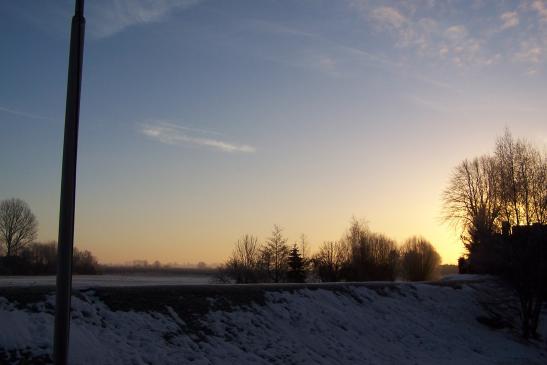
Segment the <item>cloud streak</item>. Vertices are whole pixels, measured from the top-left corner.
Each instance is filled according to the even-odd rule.
[[[89,19],[88,26],[90,33],[96,38],[105,38],[113,35],[129,27],[136,25],[160,22],[164,20],[174,11],[186,9],[199,4],[203,0],[97,0],[89,3],[88,16]]]
[[[17,116],[33,119],[42,120],[53,120],[55,119],[35,114],[29,113],[22,111],[4,107],[0,105],[0,112],[3,112]]]
[[[256,148],[249,145],[232,143],[215,138],[194,135],[196,134],[219,134],[214,132],[191,128],[161,121],[156,121],[140,126],[140,133],[149,138],[164,144],[175,145],[182,145],[182,144],[203,146],[229,153],[254,153]]]
[[[427,76],[415,70],[409,71],[405,66],[404,62],[394,60],[382,54],[370,52],[365,49],[347,44],[338,40],[334,40],[319,33],[315,33],[290,26],[269,21],[253,19],[241,22],[246,25],[254,32],[261,32],[291,37],[302,38],[308,41],[312,40],[314,44],[321,45],[317,51],[307,43],[291,56],[283,55],[276,53],[269,55],[260,52],[259,57],[270,61],[294,67],[312,69],[334,77],[355,77],[354,73],[343,65],[358,63],[366,63],[372,66],[381,68],[389,72],[404,75],[440,88],[456,91],[451,85]],[[409,21],[402,15],[385,9],[377,14],[378,18],[392,17],[390,23],[399,25]],[[421,20],[420,27],[432,27],[437,26],[426,20]],[[401,16],[401,20],[397,14]]]

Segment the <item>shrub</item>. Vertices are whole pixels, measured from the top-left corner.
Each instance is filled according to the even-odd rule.
[[[318,278],[323,282],[337,282],[342,280],[342,271],[345,266],[347,266],[349,256],[348,251],[342,242],[338,241],[338,242],[331,241],[329,242],[325,242],[321,245],[317,254],[312,259],[314,270]]]
[[[241,239],[237,241],[231,256],[223,266],[219,270],[219,278],[224,277],[224,280],[230,279],[238,283],[254,283],[260,281],[259,268],[259,264],[260,252],[257,238],[251,235],[244,235]]]
[[[21,249],[17,256],[6,257],[0,258],[0,274],[23,275],[52,275],[56,273],[57,269],[57,245],[55,241],[48,243],[32,243]],[[98,262],[91,252],[86,250],[82,251],[74,247],[72,268],[74,274],[98,274]]]
[[[81,251],[75,248],[73,256],[73,274],[85,274],[90,275],[97,274],[98,261],[92,254],[90,251],[87,250]]]
[[[364,224],[354,221],[346,234],[345,243],[349,249],[350,255],[348,262],[342,270],[345,278],[350,281],[369,281],[388,280],[392,281],[396,279],[397,270],[398,252],[395,241],[382,234],[374,233],[369,231]]]
[[[429,280],[433,278],[440,263],[440,257],[433,245],[424,238],[415,236],[407,240],[400,249],[400,264],[401,276],[405,279],[411,281],[420,281]]]

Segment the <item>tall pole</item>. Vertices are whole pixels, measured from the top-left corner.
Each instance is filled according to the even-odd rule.
[[[72,19],[71,30],[67,91],[64,138],[62,168],[59,227],[57,259],[56,302],[54,337],[54,360],[57,365],[67,365],[69,342],[71,296],[72,288],[72,266],[74,231],[75,201],[77,154],[82,69],[85,25],[84,11],[84,0],[76,0],[75,13]]]

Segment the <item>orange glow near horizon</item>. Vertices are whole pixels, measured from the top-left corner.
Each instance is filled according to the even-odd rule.
[[[102,263],[123,263],[135,260],[187,263],[221,263],[229,256],[236,241],[244,234],[254,234],[263,243],[277,223],[291,244],[304,232],[314,250],[324,241],[340,240],[352,217],[366,220],[371,230],[394,238],[399,244],[413,235],[423,236],[436,247],[444,263],[455,264],[463,249],[457,230],[441,222],[441,197],[454,167],[463,160],[493,152],[496,139],[508,127],[516,138],[525,138],[541,149],[547,144],[547,52],[547,19],[539,7],[516,6],[510,2],[430,2],[422,7],[410,1],[325,1],[257,2],[189,1],[137,2],[106,10],[104,3],[90,1],[87,12],[79,138],[75,241],[78,247],[90,250]],[[0,93],[0,199],[19,198],[27,202],[39,221],[39,242],[57,240],[61,156],[66,95],[67,22],[73,10],[68,1],[40,2],[3,1],[0,6],[5,12],[0,77],[4,86]],[[521,20],[506,23],[508,11]]]

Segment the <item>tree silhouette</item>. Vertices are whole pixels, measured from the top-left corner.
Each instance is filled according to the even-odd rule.
[[[231,256],[226,264],[224,268],[226,275],[236,281],[236,283],[253,283],[258,281],[258,268],[260,251],[259,250],[258,240],[256,237],[247,234],[242,237],[236,244]]]
[[[462,228],[462,237],[465,247],[470,253],[473,249],[473,245],[478,245],[495,232],[501,209],[501,203],[497,189],[499,181],[495,158],[488,156],[484,156],[470,161],[466,160],[459,164],[454,171],[448,187],[443,194],[444,219]]]
[[[492,238],[501,231],[504,221],[510,226],[529,225],[536,223],[547,224],[547,153],[542,152],[527,141],[514,138],[508,130],[497,141],[495,150],[493,154],[470,160],[465,160],[456,167],[448,185],[443,194],[443,215],[445,220],[462,229],[462,239],[467,252],[468,262],[461,267],[466,267],[472,272],[489,272],[489,266],[496,268],[500,266],[493,258],[499,250],[499,242]]]
[[[0,242],[6,250],[6,256],[10,257],[17,254],[19,250],[31,242],[36,238],[38,224],[36,218],[25,201],[13,198],[0,202]]]
[[[262,250],[262,265],[269,275],[272,281],[276,283],[284,281],[287,270],[287,257],[289,253],[289,249],[287,245],[287,239],[282,234],[282,230],[278,225],[274,225],[271,237],[266,241],[266,245]]]
[[[336,282],[341,280],[342,272],[344,266],[347,266],[349,259],[349,253],[347,248],[343,242],[337,241],[338,242],[331,241],[323,243],[319,248],[318,252],[313,259],[313,264],[315,271],[322,282]]]
[[[400,249],[400,271],[404,279],[411,281],[422,281],[432,279],[440,263],[440,257],[433,245],[424,238],[415,236],[405,241],[405,242]]]
[[[348,265],[344,269],[344,273],[346,280],[353,281],[395,280],[398,258],[398,252],[395,241],[382,234],[372,232],[363,224],[354,219],[349,228],[345,238],[345,245],[348,249],[350,253]]]
[[[305,282],[306,274],[303,257],[302,258],[297,246],[295,244],[289,253],[288,258],[288,263],[287,280],[288,282],[299,283]]]

